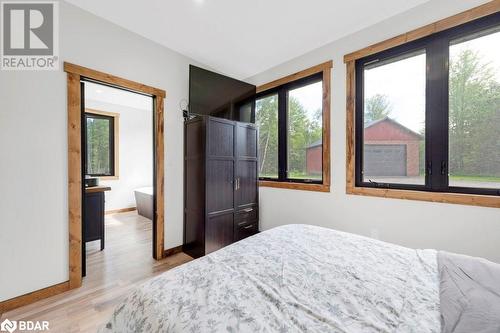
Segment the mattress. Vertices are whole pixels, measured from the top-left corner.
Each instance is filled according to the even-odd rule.
[[[266,231],[164,273],[135,289],[117,308],[100,332],[420,332],[440,332],[440,294],[436,250],[415,250],[351,234],[308,225],[288,225]]]

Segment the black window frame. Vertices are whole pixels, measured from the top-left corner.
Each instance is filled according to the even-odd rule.
[[[322,167],[321,179],[311,179],[289,178],[288,175],[288,92],[292,90],[323,81],[323,72],[319,72],[309,76],[293,81],[284,84],[256,94],[255,97],[255,101],[264,98],[275,95],[278,97],[278,178],[266,177],[259,177],[259,180],[264,181],[268,181],[288,183],[313,184],[323,184],[324,176],[324,171]],[[322,141],[323,141],[321,158],[323,162],[324,136],[322,136]],[[322,117],[324,116],[323,103],[322,105]],[[322,129],[324,125],[324,122],[322,122]]]
[[[500,26],[500,12],[499,12],[414,41],[355,60],[355,118],[355,187],[361,187],[406,190],[412,190],[432,192],[489,195],[500,195],[500,189],[450,186],[448,172],[449,152],[449,50],[452,41]],[[364,101],[364,66],[380,61],[385,61],[413,53],[425,49],[426,59],[425,127],[425,185],[369,182],[363,180],[362,169],[363,163]]]
[[[85,112],[84,116],[85,122],[85,129],[88,130],[87,125],[87,121],[89,118],[96,119],[104,119],[108,120],[110,125],[109,132],[109,148],[110,174],[97,174],[89,173],[88,156],[85,159],[85,175],[96,177],[113,177],[116,175],[115,162],[115,117],[106,115],[98,114],[90,112]],[[88,155],[88,140],[86,139],[84,144],[86,145],[85,150]],[[86,138],[88,137],[88,133],[86,131],[85,136]]]

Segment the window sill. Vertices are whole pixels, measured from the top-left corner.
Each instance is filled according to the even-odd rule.
[[[285,189],[300,190],[310,191],[323,192],[330,192],[330,185],[326,184],[312,184],[302,183],[284,182],[272,181],[262,180],[258,182],[260,187],[269,187]]]
[[[99,176],[98,178],[101,180],[107,181],[108,180],[119,180],[119,176]]]
[[[400,199],[424,201],[444,203],[477,206],[497,208],[500,208],[500,197],[496,196],[479,195],[471,194],[445,193],[429,192],[410,190],[387,189],[383,189],[363,187],[357,187],[347,186],[346,191],[347,194],[370,196],[389,198]]]

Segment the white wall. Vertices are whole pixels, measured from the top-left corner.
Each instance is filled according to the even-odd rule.
[[[345,194],[346,178],[345,174],[346,120],[346,74],[343,56],[354,51],[475,6],[485,1],[469,1],[439,0],[424,4],[410,11],[330,44],[257,75],[247,80],[256,84],[262,84],[331,59],[333,59],[331,125],[332,189],[331,193],[318,193],[283,189],[261,188],[260,193],[261,230],[265,230],[280,225],[292,223],[302,223],[313,224],[379,238],[383,240],[415,248],[434,248],[483,257],[500,263],[500,209],[370,197],[365,197]]]
[[[67,198],[67,131],[66,76],[63,70],[53,72],[17,72],[0,71],[0,173],[1,177],[0,202],[0,301],[4,300],[68,280],[68,221]],[[181,245],[183,236],[182,225],[183,154],[182,143],[183,121],[179,107],[179,100],[188,97],[188,64],[196,62],[62,1],[60,7],[60,59],[106,72],[166,90],[165,111],[165,249]]]
[[[153,138],[152,101],[150,110],[138,109],[121,105],[106,103],[99,101],[86,99],[85,104],[87,108],[103,111],[117,113],[120,115],[119,120],[119,179],[114,180],[101,180],[99,185],[110,186],[112,190],[105,193],[106,200],[105,207],[106,211],[132,207],[136,207],[134,194],[134,190],[141,187],[152,186],[153,182]]]

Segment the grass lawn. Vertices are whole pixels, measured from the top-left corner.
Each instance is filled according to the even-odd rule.
[[[310,174],[298,172],[289,172],[289,173],[288,177],[292,179],[304,179],[319,180],[323,179],[321,174]],[[259,177],[268,178],[276,178],[279,176],[276,174],[260,174]]]
[[[485,182],[500,183],[500,177],[488,176],[477,176],[455,175],[450,176],[450,180],[459,181],[481,182]],[[302,179],[321,180],[323,176],[315,174],[310,174],[298,172],[289,172],[289,178],[294,179]],[[279,176],[276,174],[260,174],[259,177],[270,178],[276,178]],[[420,175],[423,176],[425,175]]]
[[[451,180],[462,181],[470,181],[489,182],[499,182],[500,184],[500,177],[488,176],[473,176],[451,175],[450,178]]]

